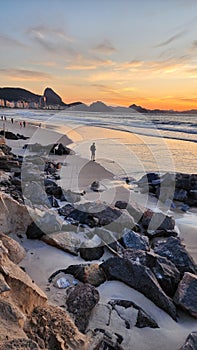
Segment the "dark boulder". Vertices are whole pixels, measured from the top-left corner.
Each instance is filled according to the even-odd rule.
[[[187,200],[188,196],[187,191],[183,189],[176,189],[174,193],[174,200],[183,202]]]
[[[177,291],[174,297],[174,300],[176,304],[180,306],[183,310],[187,311],[190,315],[196,318],[197,318],[197,275],[196,275],[186,272],[183,277],[180,283],[179,284]]]
[[[102,202],[88,202],[83,204],[75,205],[75,211],[74,209],[68,217],[77,221],[82,224],[86,224],[91,227],[100,226],[98,227],[104,226],[108,229],[112,231],[119,232],[121,236],[123,228],[132,228],[135,224],[133,219],[126,211],[118,209],[112,205],[108,205]]]
[[[131,301],[125,300],[121,300],[117,299],[117,300],[110,301],[109,304],[114,308],[117,306],[115,305],[123,307],[126,309],[131,308],[138,310],[138,313],[136,322],[135,327],[140,328],[150,327],[151,328],[159,328],[159,327],[155,320],[149,315],[140,307],[138,305]]]
[[[143,250],[147,251],[150,249],[149,246],[149,242],[148,238],[137,233],[132,230],[125,229],[123,232],[122,241],[125,248],[130,248],[138,250]]]
[[[57,200],[54,196],[50,195],[49,197],[48,195],[49,204],[50,202],[51,207],[55,208],[59,208],[59,205]]]
[[[57,144],[59,143],[55,144],[54,144],[51,149],[50,152],[51,154],[62,155],[67,155],[75,153],[69,149],[69,148],[65,146],[61,143]]]
[[[80,257],[86,261],[98,260],[99,259],[103,256],[104,252],[104,246],[98,245],[100,246],[95,246],[91,247],[85,242],[84,242],[79,249]]]
[[[74,209],[74,208],[71,204],[67,204],[62,207],[58,209],[59,216],[60,215],[65,217],[69,216]]]
[[[124,251],[124,255],[123,256],[131,261],[136,261],[147,267],[151,269],[155,276],[162,289],[168,297],[173,297],[176,291],[178,284],[180,280],[180,274],[178,270],[174,264],[169,260],[166,258],[151,252],[135,251],[131,249],[128,249]]]
[[[178,350],[196,350],[197,348],[197,332],[194,332],[190,333],[185,342],[185,344]]]
[[[164,231],[171,230],[169,231],[173,230],[175,225],[175,221],[173,217],[172,216],[168,216],[161,212],[153,212],[152,210],[148,209],[143,213],[143,216],[141,222],[144,227],[145,228],[151,231],[151,230],[155,231],[156,230],[166,230]]]
[[[134,218],[134,220],[136,223],[142,218],[143,214],[147,209],[144,207],[135,202],[129,203],[128,203],[125,201],[116,201],[115,206],[116,207],[120,209],[126,209],[130,215]]]
[[[185,272],[190,272],[196,274],[197,271],[195,263],[193,259],[186,250],[184,246],[182,244],[179,238],[171,237],[168,238],[154,243],[154,251],[155,253],[165,257],[171,261],[177,268],[180,272],[180,273],[182,277]]]
[[[30,239],[40,239],[44,234],[44,233],[33,221],[28,227],[26,233],[27,238]]]
[[[152,271],[147,267],[143,265],[138,262],[134,262],[124,258],[116,257],[109,258],[109,259],[100,265],[103,270],[108,280],[118,280],[123,282],[133,288],[137,290],[143,294],[152,301],[159,307],[164,310],[174,319],[176,319],[176,309],[171,299],[164,293]]]
[[[85,284],[81,285],[80,284],[73,287],[68,290],[68,296],[66,302],[67,308],[69,313],[71,313],[75,323],[78,328],[81,332],[85,332],[86,328],[87,328],[91,311],[99,301],[99,293],[96,289],[96,288],[89,284]]]

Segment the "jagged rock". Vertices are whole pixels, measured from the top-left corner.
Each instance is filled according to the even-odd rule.
[[[81,194],[79,193],[74,192],[70,190],[63,190],[64,200],[68,201],[66,202],[74,203],[79,202],[81,199]]]
[[[91,185],[90,187],[92,191],[98,192],[100,187],[100,185],[99,181],[94,181]]]
[[[160,212],[153,212],[152,210],[148,209],[143,214],[142,220],[141,221],[143,226],[149,230],[165,230],[165,231],[169,230],[173,230],[175,225],[175,221],[173,217],[165,215],[164,213]]]
[[[80,254],[81,258],[82,258],[87,261],[97,260],[101,258],[104,253],[104,248],[103,244],[101,240],[98,236],[94,236],[92,239],[86,240],[82,243],[79,249]]]
[[[197,332],[194,332],[190,333],[185,342],[185,344],[178,350],[196,350],[197,348]]]
[[[187,201],[188,196],[187,195],[187,191],[183,189],[177,189],[176,191],[175,189],[174,196],[174,200],[184,202],[186,199]]]
[[[48,196],[48,200],[50,204],[51,207],[55,208],[59,208],[59,205],[57,200],[54,196],[50,195],[52,196]]]
[[[197,175],[195,174],[191,174],[176,173],[176,188],[182,189],[186,190],[197,189]]]
[[[164,293],[152,271],[148,267],[144,266],[137,262],[134,262],[124,258],[116,257],[112,257],[107,260],[100,265],[103,270],[108,280],[117,280],[121,281],[142,293],[151,300],[158,306],[164,310],[174,319],[176,319],[176,309],[171,299]]]
[[[62,155],[67,155],[72,154],[73,156],[74,152],[75,151],[73,151],[67,147],[65,146],[61,143],[57,144],[59,143],[55,144],[51,147],[50,152],[51,154]]]
[[[24,258],[26,253],[25,250],[18,242],[11,238],[7,236],[0,232],[0,242],[1,240],[4,246],[5,246],[8,251],[8,256],[10,260],[17,264]]]
[[[2,272],[6,281],[11,289],[9,292],[10,297],[14,300],[16,304],[22,312],[29,314],[35,306],[42,305],[46,303],[47,298],[44,292],[34,283],[32,281],[28,275],[17,265],[10,261],[8,257],[4,254],[0,254],[0,272]]]
[[[22,327],[24,324],[25,318],[22,312],[13,304],[7,301],[0,298],[0,309],[1,319],[3,319],[9,322],[17,323],[18,325]]]
[[[77,285],[73,287],[70,288],[66,302],[68,311],[71,313],[74,319],[76,325],[81,332],[85,332],[85,331],[87,327],[91,311],[98,302],[99,300],[99,292],[92,285],[88,284],[83,284],[85,285]]]
[[[124,300],[113,300],[108,303],[117,309],[117,306],[124,308],[124,312],[122,312],[124,320],[127,321],[130,326],[130,327],[135,326],[139,328],[143,328],[147,327],[154,328],[159,328],[159,327],[155,320],[151,319],[153,318],[147,314],[143,309],[133,302],[132,301]],[[135,316],[135,321],[133,324],[131,321],[131,315],[133,314],[133,310],[134,310]],[[120,314],[120,309],[118,309],[118,313]]]
[[[149,246],[149,241],[147,237],[145,236],[143,236],[131,230],[125,229],[124,228],[123,233],[122,240],[125,247],[126,248],[130,248],[138,250],[143,250],[147,251],[150,249]]]
[[[82,264],[78,265],[71,265],[67,268],[65,269],[61,269],[52,274],[49,278],[49,282],[51,282],[55,276],[61,272],[63,272],[66,274],[71,274],[81,282],[90,284],[96,287],[105,282],[106,279],[103,271],[99,266],[98,264]]]
[[[93,337],[92,334],[86,335],[79,332],[73,321],[67,312],[59,307],[52,305],[48,305],[44,307],[36,307],[31,314],[27,323],[26,322],[25,331],[29,338],[35,341],[39,346],[39,348],[43,349],[52,350],[56,349],[63,350],[67,349],[70,350],[74,349],[87,350],[94,350],[98,349],[102,342],[102,336],[97,336]]]
[[[135,225],[132,217],[126,211],[118,209],[111,205],[106,204],[101,202],[87,202],[87,203],[76,205],[74,210],[70,214],[68,217],[73,219],[77,221],[82,224],[86,224],[91,227],[100,226],[104,226],[108,229],[112,231],[120,232],[126,227],[131,229]]]
[[[25,233],[28,226],[32,221],[32,219],[30,216],[28,212],[27,207],[22,204],[20,204],[15,200],[8,195],[5,194],[1,192],[0,195],[0,230],[5,234],[9,234],[14,232],[16,234],[21,234]]]
[[[19,339],[15,339],[3,342],[4,343],[0,344],[0,350],[25,350],[40,350],[39,346],[33,341],[29,339],[21,338],[17,338]]]
[[[67,204],[62,207],[58,209],[59,216],[60,215],[66,217],[70,215],[70,214],[74,209],[74,208],[71,204]]]
[[[32,222],[27,228],[26,235],[28,239],[40,239],[44,234],[44,232],[34,223],[36,222]]]
[[[135,251],[130,249],[126,249],[123,254],[123,257],[129,260],[134,262],[138,262],[147,267],[151,269],[151,270],[154,274],[158,282],[165,293],[167,295],[172,298],[175,293],[180,279],[180,274],[178,270],[174,264],[169,260],[166,258],[156,254],[149,252],[139,251],[141,250]]]
[[[182,244],[179,238],[171,237],[169,238],[162,240],[164,241],[159,241],[154,243],[154,251],[155,253],[165,257],[174,263],[174,264],[180,272],[180,273],[182,277],[185,272],[190,272],[196,274],[197,270],[194,262],[193,259],[186,250],[184,246]]]
[[[174,230],[164,230],[156,229],[158,230],[148,231],[147,230],[146,235],[151,239],[153,239],[159,237],[172,237],[170,236],[176,237],[178,236],[178,232]]]
[[[75,233],[70,232],[66,232],[60,231],[62,232],[57,232],[43,235],[41,238],[44,242],[57,248],[74,255],[78,255],[78,251],[81,243],[80,239],[77,238]]]
[[[183,277],[180,283],[179,284],[177,291],[174,298],[175,303],[190,314],[192,316],[196,318],[197,318],[197,275],[192,274],[188,272],[185,272]]]
[[[10,290],[10,288],[8,284],[6,282],[4,277],[2,273],[0,273],[0,294],[6,292]]]
[[[23,188],[23,195],[25,199],[30,201],[33,205],[39,205],[50,206],[50,204],[46,193],[44,190],[44,186],[40,185],[42,184],[34,181],[32,181],[27,183],[26,183],[24,187]]]
[[[115,206],[116,207],[120,209],[126,209],[128,212],[133,218],[136,223],[139,222],[142,217],[143,214],[147,209],[144,207],[135,202],[129,203],[128,203],[124,201],[116,201]]]

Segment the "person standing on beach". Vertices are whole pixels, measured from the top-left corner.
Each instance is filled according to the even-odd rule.
[[[94,161],[95,161],[95,157],[96,147],[94,141],[90,148],[91,154],[91,160]]]
[[[12,117],[11,120],[12,125],[14,121]]]

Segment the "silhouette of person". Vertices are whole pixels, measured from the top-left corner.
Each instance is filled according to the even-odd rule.
[[[96,147],[94,141],[90,148],[91,154],[91,160],[94,161],[95,161],[95,157]]]

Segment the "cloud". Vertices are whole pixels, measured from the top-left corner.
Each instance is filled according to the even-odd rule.
[[[184,36],[187,31],[185,30],[183,30],[172,36],[166,40],[154,46],[156,48],[165,46],[177,40],[183,36]]]
[[[4,46],[11,47],[16,46],[26,48],[24,47],[28,47],[27,45],[16,39],[12,37],[2,34],[0,34],[0,45],[6,47]]]
[[[72,41],[73,43],[73,38],[69,37],[64,31],[58,28],[53,28],[42,26],[36,26],[38,27],[33,27],[28,30],[27,33],[33,41],[37,43],[45,50],[50,53],[52,53],[56,55],[61,54],[67,55],[70,56],[77,56],[78,54],[75,49],[71,46]]]
[[[100,54],[109,55],[117,51],[117,49],[113,46],[109,40],[106,40],[102,42],[92,49],[92,51],[93,51]]]
[[[197,48],[197,40],[194,40],[191,47],[192,50],[196,50]]]
[[[72,59],[72,63],[67,65],[65,68],[67,70],[92,70],[97,69],[101,67],[108,67],[113,65],[113,62],[110,60],[105,60],[98,58],[94,57],[92,58],[80,55],[74,61],[74,63]]]
[[[51,78],[52,77],[48,74],[43,72],[38,71],[34,71],[22,69],[0,69],[0,74],[4,75],[7,78],[12,80],[23,81],[30,81],[45,80],[50,80]]]

